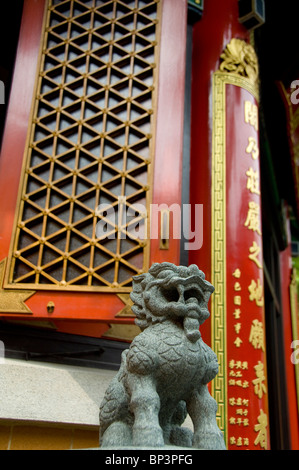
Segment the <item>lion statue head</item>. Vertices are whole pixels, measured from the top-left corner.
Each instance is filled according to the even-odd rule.
[[[205,275],[197,266],[193,264],[188,267],[182,266],[177,266],[171,263],[165,262],[153,264],[147,273],[133,277],[133,289],[130,297],[134,304],[131,309],[136,316],[136,324],[143,330],[149,326],[158,322],[170,321],[182,324],[186,334],[190,340],[195,341],[200,337],[199,327],[209,316],[208,303],[210,296],[213,292],[214,288],[209,282],[205,280]]]

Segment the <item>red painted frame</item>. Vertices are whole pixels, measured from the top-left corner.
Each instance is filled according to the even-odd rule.
[[[161,34],[157,110],[157,124],[155,144],[155,160],[153,178],[153,203],[180,204],[184,95],[187,2],[180,0],[163,0]],[[22,163],[27,140],[28,125],[31,113],[40,48],[40,40],[46,0],[25,0],[10,100],[2,146],[0,162],[0,187],[3,196],[0,201],[1,240],[0,251],[0,261],[8,257],[14,222]],[[125,306],[114,293],[67,292],[63,291],[39,291],[26,301],[26,305],[31,309],[33,315],[21,315],[22,320],[51,320],[60,330],[97,336],[101,336],[108,327],[108,323],[132,323],[133,319],[115,319],[115,315]],[[159,248],[159,240],[152,240],[150,263],[167,260],[178,264],[179,258],[179,240],[170,240],[168,251]],[[54,313],[48,314],[46,306],[51,299],[55,305]],[[1,314],[1,316],[19,319],[18,314]]]

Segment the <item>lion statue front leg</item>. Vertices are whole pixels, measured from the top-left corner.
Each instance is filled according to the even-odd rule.
[[[134,423],[132,429],[132,445],[139,447],[163,447],[164,445],[163,433],[159,423],[160,398],[156,390],[154,382],[150,376],[146,376],[131,374],[128,378],[130,389],[131,398],[130,403],[130,409],[134,416]]]
[[[163,432],[159,424],[160,398],[156,390],[155,373],[158,361],[155,351],[141,334],[135,341],[130,350],[127,357],[127,361],[128,373],[126,379],[126,387],[130,397],[129,408],[134,417],[134,421],[132,429],[132,446],[139,446],[158,447],[164,445]]]
[[[187,409],[193,422],[194,428],[194,432],[192,445],[194,448],[212,450],[225,450],[226,448],[223,436],[217,424],[216,420],[217,404],[213,397],[210,394],[206,385],[202,384],[198,389],[193,391],[191,397],[187,403]]]

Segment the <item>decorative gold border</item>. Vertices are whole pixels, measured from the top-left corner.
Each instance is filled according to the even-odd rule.
[[[231,84],[246,89],[258,100],[258,91],[256,85],[246,78],[236,74],[217,71],[213,76],[213,87],[212,91],[213,101],[212,113],[213,119],[212,142],[211,212],[211,281],[216,290],[211,299],[211,342],[212,348],[217,355],[219,363],[219,373],[212,383],[212,394],[218,405],[217,421],[220,428],[223,432],[227,442],[227,419],[228,415],[227,408],[227,348],[226,343],[227,339],[226,318],[227,307],[226,302],[226,85]]]
[[[33,314],[29,307],[24,302],[31,297],[36,291],[24,290],[15,291],[13,290],[7,290],[2,288],[5,271],[7,259],[3,259],[5,260],[0,261],[0,313],[4,313],[9,314],[11,313],[16,314],[24,314],[28,315]]]

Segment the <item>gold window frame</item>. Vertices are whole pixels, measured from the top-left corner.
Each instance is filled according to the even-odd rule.
[[[4,287],[13,289],[72,290],[106,292],[129,292],[131,288],[131,276],[148,269],[150,249],[148,215],[152,194],[152,187],[155,129],[161,4],[159,0],[134,0],[130,2],[115,0],[84,2],[77,0],[47,1],[45,13],[38,72],[22,172],[14,229]],[[135,213],[135,218],[119,230],[119,225],[113,224],[105,214],[97,212],[96,208],[102,203],[102,193],[114,209],[122,207]],[[96,224],[101,219],[111,229],[113,248],[107,249],[106,240],[96,238]],[[133,238],[129,228],[137,223],[144,223],[145,231],[143,239]],[[85,230],[89,221],[92,225],[92,234],[82,233],[80,223]],[[143,202],[147,214],[138,212],[135,205]],[[89,262],[79,260],[83,251],[89,254]],[[71,265],[77,274],[70,275],[68,269]],[[83,191],[76,193],[80,181]],[[119,204],[119,197],[123,197],[124,205]],[[107,179],[102,181],[104,167]],[[127,243],[125,248],[120,247],[125,239]],[[72,239],[79,242],[71,246]],[[136,265],[129,261],[136,258]],[[58,180],[54,175],[58,168]],[[94,201],[89,204],[89,195]],[[57,201],[52,203],[53,194]],[[125,274],[121,277],[121,267]],[[99,153],[92,152],[96,148]]]

